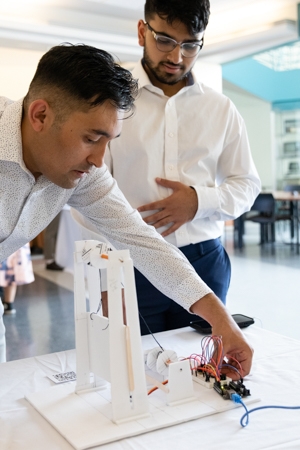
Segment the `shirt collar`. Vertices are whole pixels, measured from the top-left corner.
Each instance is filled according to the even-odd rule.
[[[134,68],[132,72],[132,74],[134,78],[138,79],[138,86],[140,91],[143,88],[147,88],[150,90],[161,93],[161,89],[154,86],[151,82],[142,64],[142,60],[140,60]],[[194,87],[199,90],[202,94],[203,92],[203,88],[202,90],[201,84],[196,78],[196,77],[192,70],[188,76],[188,81],[187,86],[183,89],[188,89]]]
[[[18,163],[23,169],[27,171],[26,167],[23,160],[22,149],[22,141],[21,126],[23,102],[23,98],[13,103],[11,100],[2,97],[0,100],[0,160],[9,161]],[[1,110],[3,111],[1,115]]]
[[[142,89],[144,87],[149,86],[153,86],[146,72],[143,67],[141,59],[134,68],[132,72],[132,76],[136,79],[138,80],[138,85],[139,89]]]

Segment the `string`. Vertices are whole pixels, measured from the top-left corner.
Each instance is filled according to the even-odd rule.
[[[158,345],[163,352],[164,350],[163,348],[155,337],[151,330],[146,321],[140,312],[139,310],[139,314],[144,323],[147,328],[149,332],[149,334],[151,334],[153,338]]]

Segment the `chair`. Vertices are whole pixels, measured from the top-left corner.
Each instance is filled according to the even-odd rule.
[[[292,211],[278,213],[275,200],[271,193],[262,193],[259,194],[249,212],[243,215],[243,221],[248,220],[260,224],[260,244],[264,244],[268,242],[275,242],[275,223],[279,221],[289,221],[291,225],[291,233],[293,230],[293,215]]]
[[[300,192],[300,185],[298,184],[294,185],[285,185],[284,187],[284,191],[287,192]]]
[[[275,199],[271,193],[260,193],[256,199],[249,212],[244,215],[244,220],[248,220],[260,224],[260,243],[263,244],[268,241],[275,242],[275,223],[276,219],[275,210]]]
[[[278,207],[277,210],[278,215],[290,215],[291,217],[295,217],[294,216],[295,211],[294,210],[295,206],[292,201],[283,200],[281,203]],[[299,193],[300,191],[300,185],[285,185],[283,189],[284,189],[285,192],[294,193]],[[294,237],[295,232],[294,225],[294,220],[291,220],[290,224],[290,228],[291,238],[292,240]]]
[[[245,213],[234,220],[234,247],[237,248],[242,249],[244,245],[243,241],[244,229],[244,219]]]

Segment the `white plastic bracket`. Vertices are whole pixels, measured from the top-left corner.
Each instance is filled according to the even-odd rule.
[[[174,362],[169,365],[169,371],[168,386],[169,392],[167,395],[167,404],[171,406],[182,403],[195,400],[195,396],[193,386],[189,361],[187,359],[182,361]]]

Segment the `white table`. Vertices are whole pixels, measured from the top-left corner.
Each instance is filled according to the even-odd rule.
[[[244,409],[238,408],[179,425],[98,447],[104,450],[156,450],[165,449],[180,450],[189,448],[213,450],[228,449],[232,450],[279,449],[300,449],[300,411],[270,410],[259,411],[250,415],[250,424],[245,428],[241,428],[239,421]],[[75,370],[75,351],[67,351],[59,353],[0,364],[0,450],[17,450],[21,449],[36,450],[71,450],[72,448],[24,399],[24,394],[49,388],[53,384],[45,375]],[[251,381],[252,391],[261,398],[262,402],[253,404],[253,407],[272,404],[300,406],[300,342],[253,326],[244,331],[255,350],[255,357],[252,372],[245,381],[246,386]],[[157,334],[156,337],[165,348],[172,348],[181,356],[186,356],[193,352],[200,352],[200,343],[201,335],[189,328]],[[157,346],[150,335],[142,337],[144,349],[148,349]],[[213,390],[211,395],[217,395]]]

